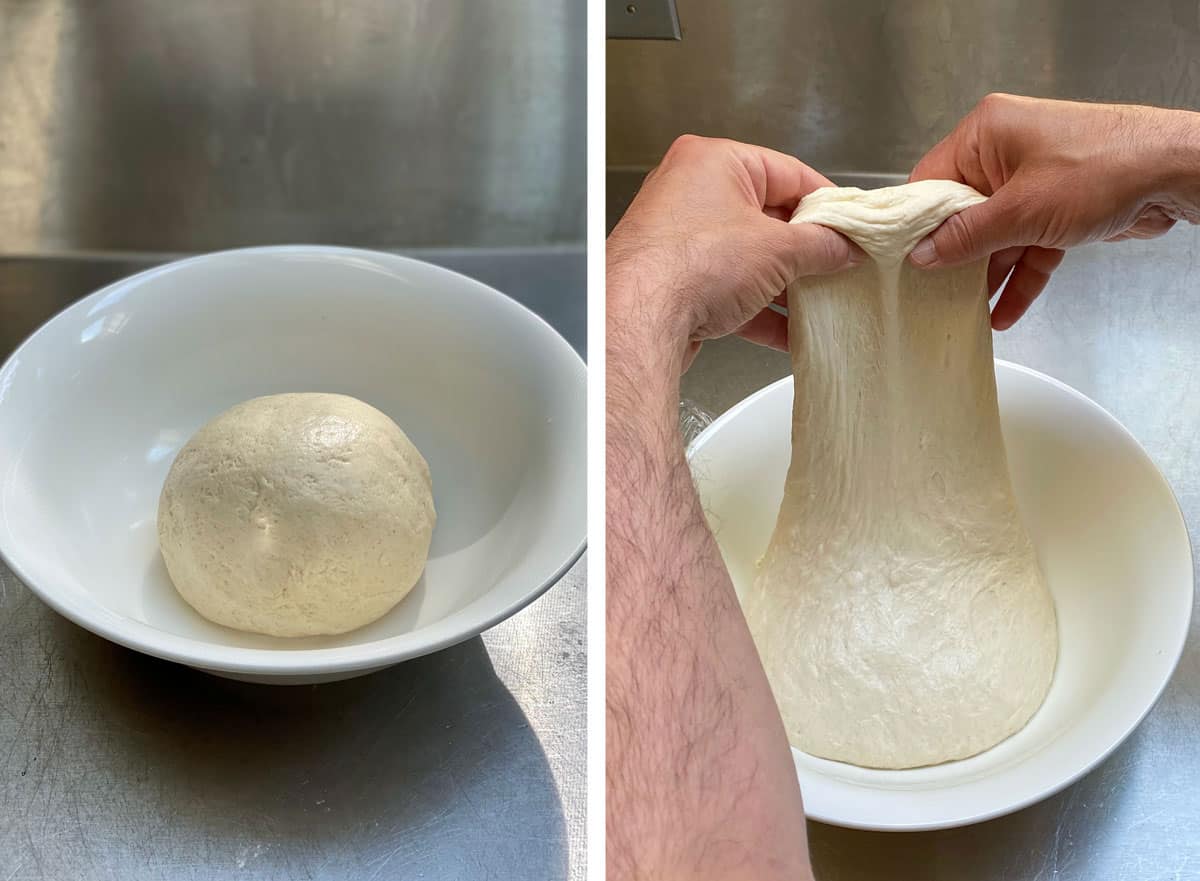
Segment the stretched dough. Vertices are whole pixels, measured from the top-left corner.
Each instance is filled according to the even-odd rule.
[[[836,276],[801,279],[788,288],[789,328],[795,387],[792,458],[776,527],[744,608],[793,745],[811,754],[870,767],[907,768],[964,758],[988,749],[1023,727],[1042,703],[1053,675],[1057,654],[1056,617],[1030,540],[1018,517],[1000,428],[985,286],[986,260],[954,269],[918,271],[904,259],[913,246],[945,218],[985,198],[967,186],[945,181],[930,181],[877,190],[823,188],[804,198],[792,221],[820,223],[839,230],[860,244],[872,260]]]

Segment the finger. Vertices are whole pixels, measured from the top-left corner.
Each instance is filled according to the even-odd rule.
[[[860,248],[843,235],[827,227],[805,223],[784,223],[768,220],[764,229],[764,242],[772,249],[782,268],[785,284],[803,276],[828,274],[843,270],[864,260],[866,256]]]
[[[951,216],[915,247],[910,255],[911,262],[921,268],[959,265],[989,256],[993,253],[1014,246],[1031,244],[1025,231],[1026,223],[1019,209],[1019,201],[1015,195],[1008,195],[1008,188],[1002,188],[986,201],[971,206]]]
[[[1029,246],[1015,266],[1002,294],[992,312],[991,319],[992,328],[999,331],[1008,329],[1021,318],[1046,286],[1052,273],[1062,261],[1064,254],[1062,250]]]
[[[737,335],[751,342],[783,351],[788,351],[788,321],[787,317],[769,308],[764,309],[735,331]]]
[[[773,300],[773,304],[787,308],[788,304],[786,290],[776,296]]]
[[[987,274],[987,280],[989,300],[995,295],[1009,275],[1013,268],[1024,254],[1026,249],[1023,245],[996,252],[990,257]]]
[[[794,209],[799,200],[817,188],[834,186],[831,181],[795,157],[776,151],[752,145],[733,142],[735,151],[751,175],[764,207]]]
[[[789,221],[794,211],[794,207],[770,206],[766,206],[763,210],[764,214],[776,220]]]

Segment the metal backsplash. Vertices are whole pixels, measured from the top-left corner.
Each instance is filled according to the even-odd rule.
[[[737,138],[793,153],[827,173],[865,172],[906,174],[922,154],[986,93],[999,90],[1034,95],[1200,107],[1200,4],[1192,0],[1134,3],[1123,0],[1016,0],[927,0],[899,3],[888,0],[777,0],[750,3],[725,0],[677,0],[683,35],[681,43],[611,42],[607,44],[608,166],[641,170],[656,163],[676,135],[686,132]]]
[[[536,245],[583,241],[585,207],[585,5],[583,0],[402,0],[342,0],[175,3],[161,0],[0,0],[0,253],[94,250],[187,252],[244,244],[305,241],[387,247]]]

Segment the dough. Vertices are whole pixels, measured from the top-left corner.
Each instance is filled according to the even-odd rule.
[[[198,431],[177,455],[164,484],[158,510],[159,545],[168,571],[180,595],[207,619],[232,628],[277,636],[336,634],[355,629],[382,616],[411,591],[424,569],[436,518],[427,463],[402,430],[382,412],[352,397],[329,394],[282,394],[252,399],[227,410]]]
[[[1054,607],[1015,505],[1000,428],[985,285],[986,261],[951,269],[920,271],[903,259],[917,242],[945,218],[985,198],[967,186],[945,181],[930,181],[877,190],[822,188],[804,199],[792,220],[835,227],[860,244],[873,260],[839,275],[802,279],[788,288],[789,326],[795,387],[792,458],[776,528],[743,605],[793,745],[810,754],[875,768],[907,768],[963,758],[986,750],[1023,727],[1043,701],[1056,667],[1057,633]]]

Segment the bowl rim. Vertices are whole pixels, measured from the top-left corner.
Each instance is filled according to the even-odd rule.
[[[1179,619],[1179,635],[1164,676],[1151,696],[1128,723],[1097,754],[1073,767],[1064,775],[1050,784],[1034,786],[1031,791],[991,809],[967,811],[952,817],[908,821],[899,816],[895,822],[860,821],[805,799],[805,813],[810,820],[846,828],[883,832],[912,832],[956,828],[995,819],[1028,807],[1060,792],[1077,782],[1104,762],[1123,744],[1157,704],[1174,677],[1187,645],[1195,601],[1195,560],[1192,542],[1178,498],[1166,477],[1140,441],[1109,411],[1091,398],[1060,380],[1032,368],[999,358],[993,358],[997,373],[1008,371],[1027,375],[1068,394],[1096,412],[1131,443],[1150,466],[1159,485],[1166,490],[1174,508],[1173,513],[1184,539],[1191,578],[1186,614]],[[769,384],[740,400],[719,416],[692,440],[686,451],[689,463],[713,436],[759,399],[793,384],[793,377],[789,375]],[[805,776],[811,772],[797,766],[797,776],[803,788]],[[809,755],[792,746],[793,759]]]
[[[19,580],[43,602],[78,626],[120,645],[162,659],[217,672],[284,677],[344,673],[376,669],[435,652],[475,637],[520,611],[558,582],[582,556],[587,546],[586,526],[582,536],[540,583],[486,618],[474,621],[468,613],[477,600],[424,627],[365,643],[334,647],[291,649],[232,647],[192,637],[179,636],[117,613],[86,597],[77,604],[65,600],[60,593],[37,583],[9,548],[0,541],[0,558]],[[586,390],[587,370],[585,359],[544,318],[508,295],[463,273],[420,259],[386,251],[330,245],[285,244],[218,250],[164,263],[116,280],[65,306],[28,335],[0,365],[2,377],[52,325],[74,312],[84,312],[118,289],[147,282],[150,278],[201,264],[243,258],[301,255],[318,257],[349,256],[395,267],[405,266],[450,277],[461,286],[532,323],[560,358],[565,358]],[[440,627],[451,621],[454,625],[436,639],[416,643],[412,638],[422,630]],[[414,643],[397,648],[394,643]]]

